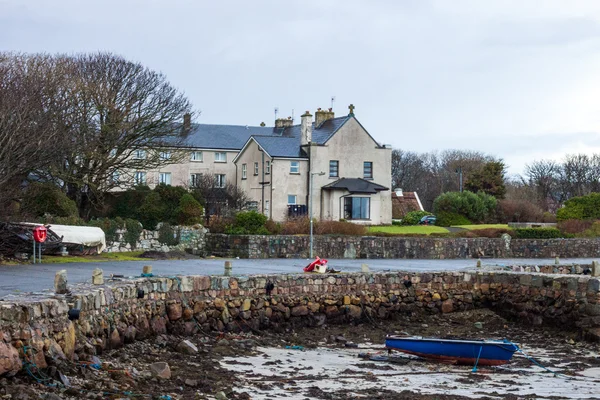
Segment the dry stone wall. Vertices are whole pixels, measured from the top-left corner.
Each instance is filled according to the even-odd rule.
[[[100,286],[80,285],[72,288],[72,294],[44,298],[21,296],[0,302],[0,374],[12,374],[20,369],[25,345],[35,349],[30,355],[41,369],[53,358],[86,360],[108,348],[117,348],[127,343],[163,333],[191,335],[199,331],[280,330],[290,326],[317,326],[327,323],[354,323],[367,317],[371,320],[377,319],[400,318],[410,313],[445,313],[489,306],[509,316],[536,324],[549,323],[582,330],[594,337],[600,337],[600,280],[587,276],[481,272],[424,273],[383,273],[320,275],[303,274],[238,277],[212,276],[153,277],[119,281]],[[67,315],[79,309],[79,319],[70,320]]]
[[[196,227],[174,226],[173,228],[178,244],[174,245],[167,245],[159,240],[160,235],[158,230],[142,230],[139,238],[134,249],[125,239],[126,230],[118,230],[116,236],[116,240],[107,244],[106,252],[127,252],[135,250],[154,251],[167,252],[175,250],[185,251],[195,254],[203,255],[205,245],[204,240],[207,230],[202,227]]]
[[[420,237],[380,237],[334,236],[319,235],[314,237],[314,253],[324,258],[397,259],[451,259],[474,258],[544,258],[563,257],[568,258],[591,257],[600,257],[600,239],[522,239],[484,238],[442,238]],[[254,258],[305,258],[309,256],[309,237],[305,235],[274,235],[270,236],[252,235],[239,235],[207,234],[205,254],[227,257]]]

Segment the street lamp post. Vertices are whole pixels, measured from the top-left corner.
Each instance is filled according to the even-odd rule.
[[[314,175],[318,175],[320,176],[325,175],[325,172],[313,172],[315,173],[311,173],[310,177],[309,200],[309,208],[310,230],[310,259],[314,258],[313,257],[313,215],[312,210],[313,188],[313,179]]]

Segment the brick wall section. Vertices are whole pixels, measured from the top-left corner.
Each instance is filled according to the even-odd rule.
[[[473,272],[420,273],[415,274],[389,273],[322,275],[303,274],[241,277],[216,277],[202,276],[162,278],[142,278],[118,282],[107,286],[76,286],[71,297],[40,298],[21,296],[0,303],[0,375],[20,370],[23,346],[28,345],[38,350],[34,360],[39,367],[45,367],[49,358],[87,359],[104,348],[117,348],[126,343],[164,333],[190,335],[201,331],[275,330],[298,325],[318,326],[327,323],[347,323],[369,317],[373,319],[401,318],[408,313],[428,313],[451,312],[483,307],[496,309],[508,315],[535,324],[547,323],[581,329],[596,337],[600,336],[600,280],[588,276]],[[66,314],[70,308],[79,308],[81,312],[79,320],[69,321]],[[270,297],[266,295],[265,287],[269,281],[275,285]],[[138,291],[143,289],[143,298],[138,298]]]
[[[402,259],[456,259],[485,257],[500,258],[552,258],[557,256],[570,258],[591,257],[600,257],[600,239],[516,239],[506,242],[502,239],[474,238],[387,237],[328,236],[314,236],[314,254],[327,258]],[[274,236],[206,234],[206,254],[219,256],[247,258],[305,258],[309,256],[309,236],[275,235]]]

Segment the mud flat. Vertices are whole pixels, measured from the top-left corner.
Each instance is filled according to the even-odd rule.
[[[64,361],[58,359],[43,370],[22,371],[15,376],[0,379],[0,399],[25,400],[43,398],[52,400],[63,399],[119,399],[123,398],[170,399],[326,399],[331,400],[354,399],[551,399],[600,399],[600,348],[598,344],[582,340],[577,333],[549,327],[533,327],[507,321],[491,311],[483,309],[457,313],[407,317],[397,321],[382,323],[374,321],[357,325],[340,325],[290,330],[281,333],[254,331],[239,333],[202,333],[189,337],[165,335],[127,345],[121,349],[98,354],[91,360]],[[360,358],[359,353],[377,354],[382,351],[385,333],[406,332],[414,335],[477,338],[507,338],[517,343],[529,354],[561,375],[550,374],[517,353],[506,367],[482,368],[473,374],[470,367],[440,364],[409,357],[393,363]],[[163,362],[170,366],[166,372]]]

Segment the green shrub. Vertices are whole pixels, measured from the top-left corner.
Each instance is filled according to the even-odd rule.
[[[395,226],[401,226],[402,224],[402,220],[393,219],[392,221],[392,225]]]
[[[400,223],[400,225],[417,225],[421,219],[425,216],[432,215],[430,212],[424,211],[411,211],[406,214],[402,219]]]
[[[586,196],[576,197],[569,200],[564,203],[564,206],[557,211],[557,220],[562,221],[570,219],[600,219],[600,193],[592,193]]]
[[[113,243],[118,240],[118,236],[117,231],[124,228],[125,223],[122,218],[118,217],[114,219],[105,218],[93,220],[89,221],[88,225],[98,227],[104,231],[107,243]]]
[[[123,238],[126,243],[130,244],[131,248],[135,249],[139,240],[143,229],[142,225],[139,221],[132,219],[125,219],[125,227],[126,231]]]
[[[31,215],[35,217],[40,217],[47,214],[56,217],[74,217],[78,216],[78,209],[76,204],[73,200],[69,199],[65,193],[56,185],[49,183],[38,183],[36,182],[29,185],[24,194],[21,209],[23,213]]]
[[[470,225],[471,221],[464,216],[460,214],[449,212],[439,212],[436,216],[436,225],[440,226],[445,227],[456,225]]]
[[[145,199],[152,191],[148,186],[140,185],[132,189],[119,193],[115,193],[114,205],[110,214],[114,217],[129,218],[133,217],[138,218],[139,214],[138,209],[143,204]]]
[[[62,217],[56,217],[48,215],[44,215],[46,216],[35,218],[34,222],[46,224],[66,225],[83,226],[88,225],[83,219],[78,216]]]
[[[182,197],[188,193],[186,189],[180,186],[174,186],[163,184],[159,184],[154,188],[153,192],[158,193],[160,196],[163,207],[163,214],[160,222],[167,222],[170,224],[178,224],[178,210]]]
[[[248,211],[236,214],[234,224],[227,229],[226,228],[226,233],[231,234],[270,234],[266,227],[267,217],[264,215],[255,211]]]
[[[497,203],[496,197],[480,192],[476,194],[468,191],[462,192],[446,192],[436,198],[433,205],[434,209],[434,214],[439,218],[439,213],[449,213],[462,215],[468,220],[476,222],[482,222],[494,220]]]
[[[133,215],[136,215],[138,219],[142,224],[145,229],[154,230],[159,222],[163,220],[165,207],[159,194],[155,192],[150,192],[145,198],[142,204]]]
[[[176,210],[177,219],[177,223],[185,226],[189,226],[202,223],[203,213],[203,208],[199,202],[190,194],[186,193],[181,197],[179,201],[179,205]]]
[[[165,222],[161,224],[160,228],[158,230],[158,240],[161,244],[169,246],[173,246],[178,245],[180,241],[180,237],[179,232],[174,229],[170,224]]]
[[[564,234],[559,230],[555,228],[521,228],[512,230],[514,237],[521,239],[546,239],[559,238],[572,237],[572,235]]]

